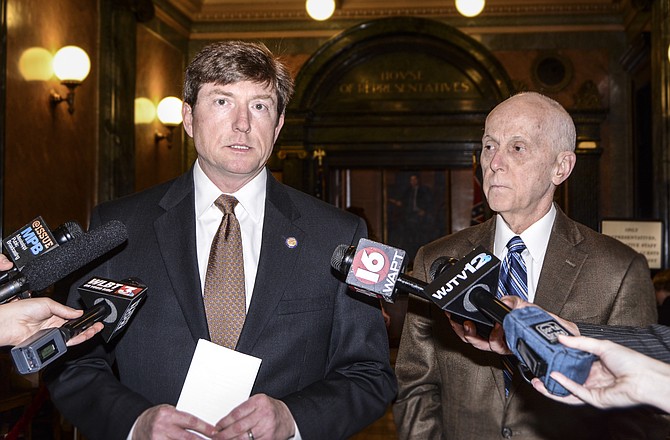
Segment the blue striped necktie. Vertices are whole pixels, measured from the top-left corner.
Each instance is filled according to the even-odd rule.
[[[528,300],[527,271],[525,262],[521,254],[526,248],[525,244],[519,236],[514,236],[507,244],[508,253],[502,263],[500,270],[498,285],[498,297],[509,295],[516,295],[526,301]],[[514,356],[506,356],[503,360],[503,370],[505,382],[505,394],[508,395],[513,373],[513,366],[517,364]]]

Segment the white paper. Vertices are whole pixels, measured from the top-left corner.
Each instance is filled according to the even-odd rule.
[[[232,350],[203,339],[199,339],[198,343],[185,380],[176,408],[181,411],[190,413],[209,423],[214,425],[236,407],[248,399],[260,367],[261,359]]]

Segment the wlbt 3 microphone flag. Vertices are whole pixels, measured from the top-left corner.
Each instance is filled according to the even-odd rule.
[[[138,279],[127,279],[119,282],[99,277],[92,277],[78,288],[82,301],[87,307],[86,312],[79,318],[69,321],[60,328],[44,329],[11,349],[11,354],[18,372],[24,374],[34,373],[47,366],[66,353],[68,340],[85,330],[97,322],[102,322],[104,327],[100,334],[103,339],[107,343],[124,329],[134,313],[146,295],[147,287]]]

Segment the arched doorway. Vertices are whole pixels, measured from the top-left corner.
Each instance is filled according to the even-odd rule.
[[[394,236],[394,216],[403,216],[402,210],[393,208],[406,203],[403,194],[417,179],[433,193],[428,197],[425,191],[420,204],[432,203],[431,211],[433,232],[416,238],[417,243],[461,226],[469,214],[469,205],[454,217],[454,206],[472,202],[472,155],[479,148],[484,120],[488,110],[512,93],[511,80],[496,58],[481,44],[456,29],[437,21],[408,17],[375,20],[358,25],[333,38],[318,50],[303,67],[296,80],[296,93],[287,113],[287,119],[280,144],[279,156],[284,158],[284,178],[293,184],[343,208],[363,208],[377,239],[402,245]],[[453,177],[451,170],[461,174]]]
[[[502,66],[484,46],[456,29],[437,21],[408,17],[370,21],[351,28],[327,42],[305,64],[296,79],[296,93],[288,110],[278,153],[281,160],[284,181],[367,218],[371,238],[406,250],[411,262],[418,247],[437,237],[469,225],[473,193],[473,153],[479,149],[485,117],[489,110],[512,93],[512,83]],[[391,339],[399,338],[402,319],[390,331]],[[401,319],[404,313],[403,309],[394,311]]]

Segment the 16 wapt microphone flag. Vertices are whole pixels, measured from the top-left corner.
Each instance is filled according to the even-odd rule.
[[[380,298],[392,298],[398,278],[404,269],[406,254],[404,250],[363,238],[358,243],[350,269],[347,275],[346,282],[352,290],[365,294],[375,293]]]

